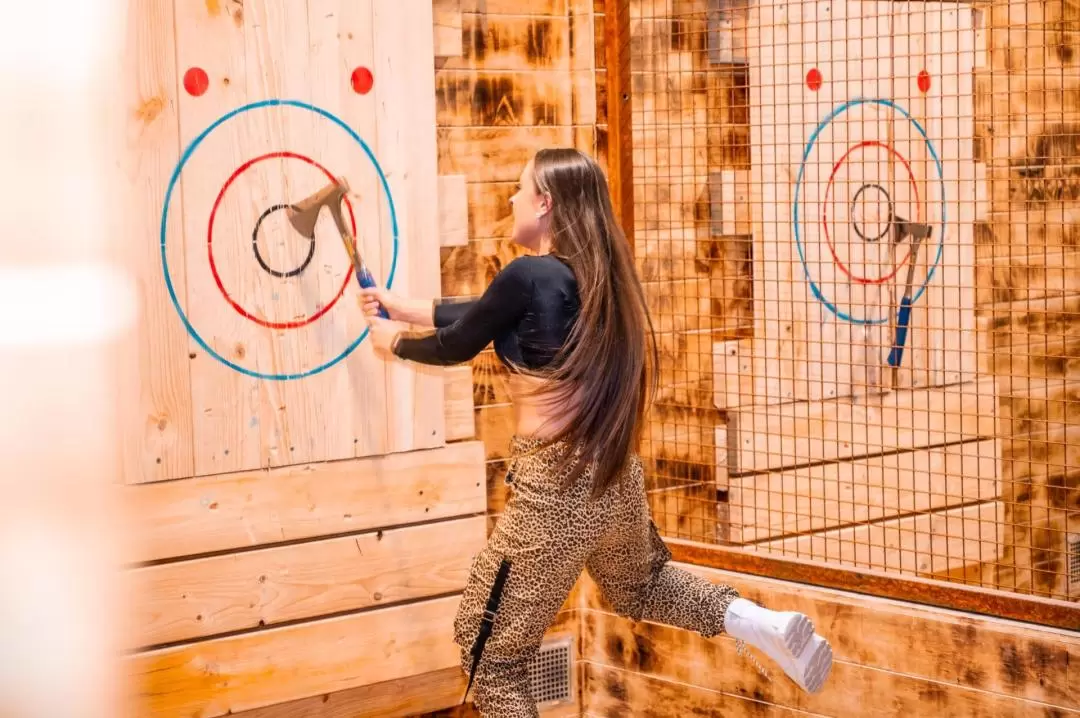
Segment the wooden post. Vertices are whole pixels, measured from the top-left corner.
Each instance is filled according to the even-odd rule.
[[[604,24],[605,60],[607,68],[608,124],[608,172],[614,210],[632,250],[634,246],[633,175],[632,150],[632,104],[631,100],[629,4],[615,0],[604,0]]]

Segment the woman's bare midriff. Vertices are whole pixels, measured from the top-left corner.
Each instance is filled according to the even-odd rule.
[[[515,427],[514,433],[520,436],[543,438],[549,438],[565,426],[574,414],[574,406],[568,404],[565,399],[542,395],[535,396],[531,394],[542,383],[538,379],[520,374],[511,373],[508,385],[512,403]]]

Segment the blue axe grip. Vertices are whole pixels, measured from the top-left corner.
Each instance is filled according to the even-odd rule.
[[[377,286],[375,281],[372,275],[365,265],[361,264],[361,268],[357,275],[358,282],[362,288],[369,288]],[[378,311],[379,316],[385,319],[389,319],[389,316],[385,308],[380,306],[379,313]]]
[[[893,367],[899,366],[902,359],[910,317],[912,302],[910,297],[904,297],[901,302],[894,346],[891,351],[888,358],[888,364]]]

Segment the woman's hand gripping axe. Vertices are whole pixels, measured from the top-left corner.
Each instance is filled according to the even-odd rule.
[[[289,220],[296,231],[306,238],[313,240],[315,229],[320,212],[324,206],[328,208],[334,220],[347,253],[350,258],[358,281],[361,287],[368,288],[377,286],[374,278],[364,263],[358,252],[355,241],[344,220],[341,210],[342,199],[349,190],[348,182],[343,176],[310,196],[289,206],[286,211]],[[387,311],[381,307],[378,315],[385,319],[389,318]]]

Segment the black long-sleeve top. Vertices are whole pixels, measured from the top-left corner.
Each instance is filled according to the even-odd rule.
[[[577,283],[571,268],[555,255],[523,256],[512,261],[498,273],[479,299],[461,303],[436,303],[433,312],[435,331],[421,333],[402,333],[394,347],[394,354],[403,359],[431,365],[452,365],[469,361],[493,341],[497,357],[506,365],[537,369],[551,362],[565,343],[581,308]]]

